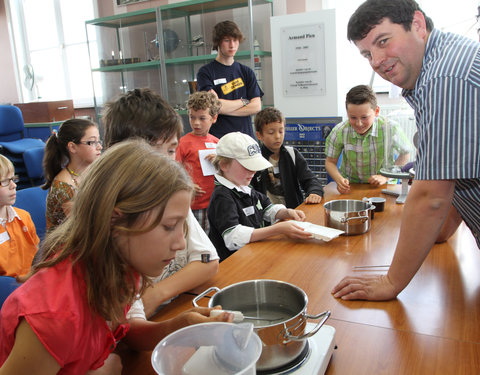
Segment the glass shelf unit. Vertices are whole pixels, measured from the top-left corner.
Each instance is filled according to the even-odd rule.
[[[94,92],[95,109],[98,117],[104,103],[129,90],[142,87],[149,87],[163,95],[182,115],[190,92],[188,82],[194,81],[199,68],[216,57],[216,51],[212,51],[212,29],[216,23],[226,20],[232,20],[238,24],[246,39],[240,46],[235,58],[241,63],[249,66],[253,69],[264,92],[263,105],[273,105],[273,83],[271,63],[270,17],[272,13],[272,0],[192,0],[86,21],[86,27]]]

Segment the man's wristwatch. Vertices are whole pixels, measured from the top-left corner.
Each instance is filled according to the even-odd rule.
[[[244,98],[240,98],[240,99],[242,102],[244,107],[248,105],[250,102],[249,100]]]

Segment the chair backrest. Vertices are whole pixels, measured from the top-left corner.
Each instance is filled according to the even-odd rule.
[[[39,186],[35,186],[37,187],[33,187],[20,190],[17,191],[16,202],[14,206],[25,210],[29,212],[35,225],[36,231],[38,236],[41,241],[44,237],[46,229],[46,198],[49,190],[44,190]]]
[[[23,153],[23,157],[28,177],[31,179],[38,179],[43,178],[44,174],[43,167],[43,160],[45,148],[43,147],[38,147],[36,148],[28,149]]]
[[[0,310],[3,304],[3,303],[10,294],[20,285],[16,280],[15,278],[6,276],[0,276]]]
[[[20,139],[23,137],[24,125],[23,117],[20,108],[10,105],[0,105],[0,141],[12,141]]]

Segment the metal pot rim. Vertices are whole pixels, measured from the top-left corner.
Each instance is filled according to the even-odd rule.
[[[372,210],[376,207],[375,206],[369,202],[361,201],[363,200],[345,199],[339,199],[335,200],[332,200],[325,203],[324,204],[324,209],[327,209],[334,212],[343,212],[341,213],[350,212],[356,212]],[[348,201],[353,202],[357,202],[362,203],[366,205],[366,208],[359,210],[353,211],[335,210],[327,206],[329,205],[333,205],[333,203],[338,202],[346,202]]]
[[[251,280],[247,280],[231,284],[225,287],[220,289],[216,294],[230,289],[236,286],[247,284],[255,284],[258,282],[269,282],[277,284],[283,284],[295,289],[303,295],[304,297],[305,303],[305,307],[308,303],[308,297],[304,290],[297,286],[293,284],[283,281],[279,280],[267,279],[253,279]],[[209,305],[211,301],[212,302],[214,302],[210,298]]]

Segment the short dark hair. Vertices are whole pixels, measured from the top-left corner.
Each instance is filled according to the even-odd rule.
[[[358,7],[348,22],[347,35],[348,40],[354,42],[364,39],[369,32],[377,25],[381,23],[384,18],[388,18],[393,23],[402,25],[406,31],[410,31],[415,11],[419,11],[424,15],[426,23],[427,30],[430,31],[434,28],[433,22],[430,18],[426,16],[417,3],[413,0],[367,0]]]
[[[169,103],[164,100],[160,95],[148,88],[139,88],[127,92],[118,97],[117,99],[106,104],[102,116],[102,120],[105,128],[104,141],[105,147],[109,147],[116,143],[132,138],[140,138],[145,140],[152,145],[159,140],[164,142],[176,135],[179,140],[183,132],[183,124],[180,117]]]
[[[238,40],[241,43],[246,39],[236,23],[232,21],[227,20],[216,24],[213,30],[212,37],[213,47],[212,45],[213,50],[218,50],[218,46],[219,46],[223,38],[227,37],[231,37]]]
[[[276,122],[285,123],[285,119],[282,113],[277,109],[273,107],[267,107],[256,114],[254,123],[256,131],[262,134],[264,126],[270,123]]]
[[[371,87],[366,85],[357,85],[349,90],[346,96],[346,101],[345,103],[346,107],[350,104],[360,105],[365,103],[369,103],[374,110],[377,106],[377,99],[375,93]]]

